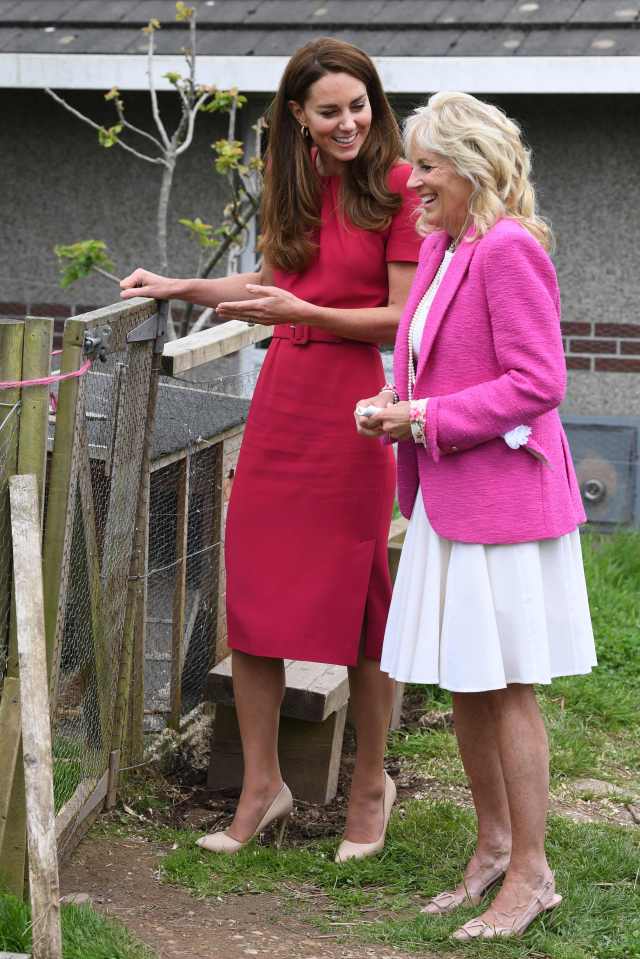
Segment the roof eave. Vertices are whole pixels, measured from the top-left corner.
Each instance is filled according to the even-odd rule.
[[[441,89],[460,89],[473,93],[590,94],[605,93],[640,93],[640,57],[608,56],[518,57],[416,57],[375,57],[386,91],[391,94],[423,94]],[[0,88],[40,89],[46,87],[59,89],[108,90],[114,85],[123,90],[147,90],[147,60],[145,56],[129,54],[84,54],[0,53]],[[263,56],[199,56],[198,75],[200,81],[226,88],[236,86],[245,93],[270,94],[276,89],[288,58]],[[171,86],[162,74],[183,68],[184,62],[182,56],[156,55],[154,59],[155,88],[170,90]]]

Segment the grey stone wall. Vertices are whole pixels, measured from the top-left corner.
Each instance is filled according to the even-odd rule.
[[[105,240],[112,252],[118,276],[139,265],[157,268],[156,203],[161,168],[135,159],[116,146],[106,150],[98,145],[96,132],[60,107],[42,91],[0,91],[0,155],[2,159],[2,214],[0,218],[0,247],[4,252],[0,269],[0,302],[36,304],[102,304],[118,297],[113,283],[96,277],[81,281],[64,291],[58,287],[58,269],[52,246],[90,238]],[[207,222],[214,222],[222,203],[223,183],[212,167],[213,153],[209,145],[226,134],[224,121],[218,116],[207,114],[200,116],[194,145],[178,162],[171,210],[170,261],[175,275],[190,275],[197,259],[196,246],[177,223],[178,218],[199,216]],[[108,127],[115,122],[114,113],[100,93],[70,91],[64,95],[76,107]],[[148,94],[125,94],[129,121],[151,130]],[[170,128],[174,120],[170,95],[160,95],[160,106]],[[146,149],[145,140],[131,140],[132,145]]]
[[[579,337],[567,339],[569,366],[589,366],[571,371],[566,411],[581,413],[640,414],[640,355],[633,359],[633,329],[623,355],[620,334],[607,338],[608,346],[589,342],[601,335],[595,324],[625,324],[640,329],[637,286],[637,228],[640,187],[640,96],[549,96],[492,97],[520,122],[534,151],[534,168],[542,212],[551,219],[558,240],[555,258],[561,283],[564,322],[581,324]],[[97,145],[95,134],[39,91],[0,91],[0,156],[2,160],[2,214],[0,218],[0,303],[59,304],[66,306],[107,302],[114,298],[115,287],[94,277],[65,291],[59,290],[53,244],[92,237],[104,239],[113,251],[118,273],[139,265],[156,266],[155,199],[160,169],[136,161],[115,147],[106,151]],[[221,180],[213,173],[211,143],[224,134],[222,119],[202,116],[194,148],[185,155],[178,170],[171,220],[183,216],[215,222],[223,200]],[[171,238],[172,272],[186,276],[192,271],[197,251],[178,225]],[[112,114],[99,93],[74,92],[68,98],[102,122],[112,124]],[[127,94],[128,112],[133,122],[149,125],[148,95],[142,93]],[[419,96],[398,98],[395,105],[402,115],[427,98]],[[162,96],[162,108],[169,117],[169,97]]]

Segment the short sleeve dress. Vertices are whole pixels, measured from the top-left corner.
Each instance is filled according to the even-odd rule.
[[[346,665],[356,665],[361,649],[368,658],[380,659],[391,590],[387,559],[387,540],[395,486],[395,466],[391,449],[356,434],[353,413],[356,400],[377,393],[385,379],[377,346],[336,337],[310,327],[286,324],[276,327],[255,390],[245,430],[228,511],[225,542],[228,645],[247,654]],[[389,187],[402,196],[402,205],[385,231],[368,231],[347,222],[340,206],[340,177],[322,177],[322,204],[317,256],[307,269],[299,273],[274,272],[274,284],[318,305],[340,308],[376,308],[388,302],[388,262],[417,262],[420,240],[414,228],[415,197],[406,187],[410,166],[400,162],[389,172]]]

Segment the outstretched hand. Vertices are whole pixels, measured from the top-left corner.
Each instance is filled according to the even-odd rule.
[[[121,292],[121,300],[139,296],[165,300],[173,298],[176,293],[176,280],[171,278],[155,274],[142,268],[138,268],[120,282]]]
[[[252,298],[244,300],[227,302],[221,302],[216,309],[217,315],[225,319],[233,319],[246,320],[268,326],[281,323],[305,322],[305,317],[309,317],[311,304],[278,287],[247,284],[247,289]]]

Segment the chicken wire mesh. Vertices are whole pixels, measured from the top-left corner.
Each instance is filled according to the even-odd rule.
[[[127,603],[130,597],[129,578],[140,477],[141,438],[145,430],[151,354],[145,344],[125,352],[110,355],[100,370],[92,369],[85,378],[80,424],[74,438],[77,480],[69,521],[71,525],[67,580],[60,599],[62,620],[57,675],[57,692],[52,719],[54,763],[54,790],[57,810],[69,801],[81,784],[91,787],[106,768],[114,726],[114,710]],[[55,507],[49,494],[47,510]]]
[[[192,370],[187,374],[161,379],[154,436],[150,490],[147,604],[144,677],[145,693],[145,732],[160,731],[168,722],[176,727],[184,716],[204,702],[208,670],[214,667],[224,630],[224,579],[223,544],[224,506],[228,495],[243,426],[264,353],[250,348]]]

